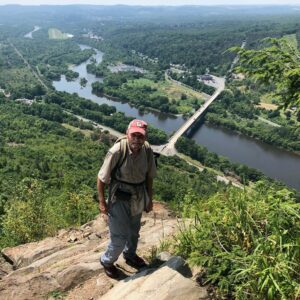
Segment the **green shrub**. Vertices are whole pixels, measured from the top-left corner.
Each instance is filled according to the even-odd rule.
[[[46,188],[40,181],[33,179],[25,178],[16,188],[15,192],[10,199],[4,206],[4,213],[0,225],[1,231],[0,244],[0,248],[14,246],[21,244],[40,240],[46,237],[55,235],[59,229],[71,226],[79,226],[93,219],[98,213],[98,206],[97,202],[93,200],[93,193],[92,189],[82,185],[82,190],[76,193],[62,192],[58,196],[49,195]]]
[[[15,194],[5,206],[5,213],[1,221],[2,232],[0,241],[0,245],[5,247],[9,246],[13,246],[24,243],[32,242],[54,234],[55,232],[56,223],[50,208],[45,202],[46,192],[38,181],[26,178],[17,186]]]
[[[191,206],[190,201],[186,202],[190,208],[190,217],[194,217],[194,223],[182,230],[176,242],[177,252],[185,256],[192,264],[204,266],[206,270],[206,281],[216,285],[221,294],[238,299],[299,299],[300,293],[299,275],[300,271],[300,204],[296,203],[291,192],[285,189],[277,190],[271,188],[267,189],[264,183],[258,182],[252,190],[238,190],[233,188],[224,193],[211,196],[207,201],[198,201]]]

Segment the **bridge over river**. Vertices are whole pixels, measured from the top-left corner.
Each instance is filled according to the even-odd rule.
[[[212,82],[206,84],[209,84],[216,88],[216,90],[212,96],[195,112],[195,114],[186,121],[172,136],[169,140],[167,144],[162,145],[158,146],[153,146],[154,151],[158,152],[165,155],[172,155],[176,154],[175,144],[179,138],[180,137],[197,121],[209,106],[219,95],[224,89],[225,87],[225,78],[212,76],[213,78]]]

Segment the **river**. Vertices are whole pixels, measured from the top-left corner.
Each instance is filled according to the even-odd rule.
[[[228,130],[205,124],[191,137],[200,144],[205,146],[210,151],[226,157],[231,161],[245,164],[261,171],[268,176],[286,183],[286,184],[299,190],[300,190],[300,157],[289,152],[278,149],[260,141],[236,133]]]
[[[24,35],[25,38],[29,38],[32,39],[32,37],[33,39],[32,34],[42,28],[38,26],[34,26],[34,29],[30,32]]]
[[[192,137],[196,142],[206,147],[211,151],[229,158],[231,161],[242,163],[259,170],[268,176],[275,179],[280,180],[289,186],[295,188],[300,191],[300,157],[286,151],[280,150],[259,141],[222,129],[213,127],[203,124],[197,132]],[[163,130],[169,134],[177,130],[185,121],[182,117],[177,117],[157,112],[152,112],[142,113],[137,109],[125,103],[115,101],[92,94],[91,84],[96,81],[101,81],[102,79],[96,77],[92,74],[88,74],[86,70],[86,65],[91,62],[89,60],[79,65],[70,68],[79,73],[79,77],[85,77],[88,81],[85,87],[80,87],[80,78],[73,81],[68,82],[63,75],[59,81],[53,81],[54,87],[59,91],[64,91],[70,93],[76,93],[80,96],[91,100],[100,104],[104,103],[115,106],[118,111],[124,112],[125,115],[143,119],[154,126]],[[95,49],[96,53],[93,57],[99,62],[102,60],[103,53]],[[91,47],[80,45],[81,49],[86,49]]]

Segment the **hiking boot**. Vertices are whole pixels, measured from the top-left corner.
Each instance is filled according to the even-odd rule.
[[[115,279],[119,277],[119,272],[117,268],[112,264],[113,265],[105,265],[101,260],[100,258],[100,262],[104,269],[105,274],[109,277]]]
[[[136,254],[133,258],[125,257],[124,255],[124,258],[127,264],[133,267],[138,269],[143,267],[147,266],[146,262],[140,257]]]

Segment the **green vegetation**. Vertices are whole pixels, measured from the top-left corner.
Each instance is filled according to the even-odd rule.
[[[235,54],[224,52],[228,47],[239,46],[245,38],[248,49],[241,53],[241,63],[254,62],[247,74],[256,76],[267,84],[262,86],[250,79],[228,81],[227,90],[213,103],[205,117],[209,123],[235,130],[277,146],[296,152],[300,150],[299,129],[300,114],[292,109],[284,112],[267,110],[257,106],[265,99],[275,104],[282,100],[288,108],[299,104],[299,63],[297,46],[300,40],[299,13],[288,8],[263,8],[258,16],[255,8],[237,8],[234,12],[223,7],[194,7],[168,8],[80,6],[68,7],[37,7],[33,13],[18,7],[4,6],[0,13],[0,88],[12,93],[7,99],[0,92],[0,248],[38,240],[55,233],[61,228],[80,225],[94,218],[98,213],[95,178],[106,153],[115,140],[110,135],[93,127],[95,121],[124,133],[130,119],[107,105],[99,105],[73,94],[54,92],[50,83],[64,74],[69,81],[79,75],[67,69],[70,64],[78,64],[90,58],[94,51],[90,49],[80,50],[78,42],[89,45],[105,52],[102,65],[91,60],[88,71],[104,78],[104,84],[96,83],[93,87],[95,92],[109,94],[127,101],[141,108],[152,107],[161,111],[186,113],[200,106],[202,99],[182,86],[176,88],[164,74],[171,64],[180,64],[179,68],[186,71],[183,77],[175,78],[199,90],[204,91],[196,76],[205,73],[208,67],[211,74],[226,74]],[[155,199],[168,202],[180,216],[190,218],[192,223],[183,229],[172,246],[175,252],[205,269],[199,278],[202,284],[212,284],[217,296],[229,299],[298,299],[300,294],[299,277],[299,225],[300,217],[299,196],[282,185],[264,177],[260,172],[239,164],[233,164],[189,140],[181,138],[176,145],[177,149],[205,165],[202,172],[177,157],[160,157],[157,177],[154,184]],[[147,70],[147,75],[128,72],[112,74],[106,69],[109,64],[119,62],[141,67]],[[226,175],[236,177],[245,183],[255,182],[241,190],[217,181],[210,167]],[[11,46],[16,47],[49,88],[46,92]],[[155,144],[166,143],[167,134],[150,126],[150,143]],[[12,100],[20,97],[35,98],[33,105],[26,105]],[[30,40],[23,37],[36,24],[42,27]],[[276,37],[284,36],[284,40],[270,40],[271,45],[258,42],[267,36]],[[48,39],[48,27],[62,29],[51,33],[60,39]],[[91,32],[105,39],[96,40],[80,36]],[[65,39],[63,32],[71,32],[77,39]],[[282,127],[263,123],[259,117],[269,120]],[[64,296],[55,291],[50,296],[57,298]],[[79,120],[77,116],[87,118],[93,122]],[[80,78],[81,85],[86,84],[85,78]],[[212,16],[215,12],[219,16],[212,21]],[[275,59],[271,62],[267,61],[268,55]],[[271,93],[277,88],[277,98]],[[276,14],[285,12],[280,19]]]
[[[283,36],[283,39],[286,40],[288,47],[289,48],[293,48],[293,49],[298,51],[298,43],[296,34],[291,34]]]
[[[81,128],[89,128],[90,134],[86,135],[78,130],[70,129],[59,124],[56,120],[59,116],[63,119],[68,120],[64,114],[59,115],[59,108],[53,104],[38,104],[30,106],[4,101],[0,101],[0,127],[1,131],[0,140],[0,214],[1,218],[0,227],[1,236],[0,241],[0,248],[38,240],[55,233],[61,228],[80,225],[94,218],[98,212],[98,207],[96,193],[95,178],[106,153],[113,141],[108,135],[78,121],[76,125]],[[224,189],[224,185],[215,181],[213,174],[200,172],[183,161],[177,158],[161,158],[159,164],[159,173],[155,183],[155,198],[167,201],[178,199],[189,189],[193,189],[201,194],[211,195],[217,191]],[[26,114],[37,114],[44,118]],[[119,115],[119,122],[124,121]],[[53,119],[50,121],[42,118]],[[69,116],[70,121],[74,120]]]
[[[107,67],[109,65],[104,61],[97,65],[95,60],[92,59],[91,63],[87,65],[87,72],[93,74],[97,77],[101,77],[105,76],[109,74],[109,71]]]
[[[207,67],[212,71],[220,74],[225,73],[230,64],[233,55],[220,55],[228,47],[235,45],[240,45],[243,38],[243,33],[241,34],[232,28],[232,30],[226,26],[226,35],[222,28],[217,25],[212,29],[199,24],[185,24],[178,26],[174,31],[174,27],[168,26],[162,27],[158,25],[152,25],[145,27],[133,27],[123,29],[118,27],[118,31],[114,32],[111,38],[111,42],[117,47],[121,47],[125,50],[129,51],[133,49],[151,58],[158,58],[162,69],[168,69],[170,63],[184,65],[188,68],[197,71],[198,74],[204,74]]]
[[[123,87],[127,89],[131,89],[136,91],[148,89],[154,91],[151,95],[152,99],[157,99],[161,97],[168,97],[169,101],[174,107],[170,107],[170,111],[174,111],[180,113],[189,113],[194,109],[198,109],[204,102],[200,94],[192,90],[174,83],[171,81],[165,80],[157,81],[145,78],[140,78],[140,79],[127,82]]]
[[[116,73],[111,73],[105,77],[103,83],[97,82],[92,84],[93,92],[97,94],[103,94],[121,99],[130,103],[138,107],[142,110],[149,108],[157,109],[163,112],[168,112],[176,114],[179,113],[188,113],[199,108],[203,101],[200,97],[200,94],[190,89],[178,85],[168,80],[158,80],[154,77],[150,75],[144,75],[134,72],[120,72]]]
[[[72,71],[68,69],[68,64],[77,64],[86,60],[95,52],[89,49],[81,51],[79,46],[75,42],[68,40],[63,41],[49,40],[44,37],[43,30],[40,31],[41,37],[33,39],[15,38],[10,43],[4,42],[0,47],[0,65],[1,69],[0,76],[0,88],[4,89],[11,94],[11,99],[24,98],[32,99],[37,96],[45,95],[45,89],[33,74],[34,71],[49,88],[51,81],[60,79],[61,74],[65,74],[67,80],[72,80],[78,77],[78,73]],[[30,65],[32,70],[29,69],[12,45],[20,52]]]
[[[213,94],[215,90],[213,87],[209,86],[198,80],[196,75],[195,74],[191,74],[188,72],[177,73],[175,72],[170,72],[169,74],[171,77],[173,79],[189,86],[197,91],[203,92],[207,94],[212,95]]]
[[[195,141],[184,137],[181,137],[176,144],[176,149],[180,152],[198,161],[203,165],[207,167],[222,171],[223,174],[232,176],[237,177],[237,179],[245,184],[249,184],[249,181],[257,181],[266,177],[263,174],[255,169],[246,166],[238,163],[232,163],[226,158],[210,152],[203,146],[197,145]]]
[[[120,50],[128,57],[128,61],[138,62],[139,67],[144,62],[151,62],[163,70],[169,69],[170,64],[178,64],[199,75],[205,73],[208,67],[211,74],[224,75],[228,72],[234,55],[225,51],[230,47],[240,46],[245,38],[250,48],[256,47],[259,39],[269,36],[274,37],[292,33],[296,33],[300,30],[297,25],[298,14],[286,14],[282,11],[273,12],[260,9],[260,14],[251,7],[245,10],[238,8],[230,12],[224,8],[206,8],[200,7],[186,7],[172,11],[167,9],[153,13],[152,20],[142,22],[133,18],[124,25],[115,23],[93,29],[95,33],[104,37],[105,41],[115,48]],[[211,18],[212,14],[218,14],[218,20],[211,24]],[[282,14],[283,18],[278,18],[277,14]],[[145,17],[145,11],[139,15]],[[164,15],[159,19],[160,14]]]
[[[207,170],[201,172],[195,167],[190,165],[183,160],[175,156],[171,157],[160,156],[159,163],[158,173],[154,183],[155,199],[168,202],[176,209],[183,203],[184,196],[191,190],[198,195],[202,195],[204,198],[214,194],[219,191],[223,191],[227,189],[226,185],[221,182],[217,182],[214,173]]]
[[[107,150],[107,146],[93,141],[84,137],[80,132],[71,132],[55,122],[51,122],[32,116],[27,116],[22,113],[23,105],[1,102],[0,107],[1,122],[0,183],[1,196],[0,197],[1,233],[0,246],[4,247],[37,240],[53,234],[59,229],[68,226],[82,224],[94,217],[98,212],[97,204],[94,200],[94,187],[95,175]]]
[[[87,83],[88,82],[86,78],[80,78],[80,83],[81,87],[85,87]]]
[[[0,47],[0,66],[1,70],[0,75],[0,87],[10,94],[12,99],[23,98],[27,98],[31,99],[37,96],[45,94],[45,90],[37,79],[24,63],[22,59],[18,55],[14,49],[11,45],[7,43],[3,43]]]
[[[289,115],[280,116],[279,111],[269,111],[268,113],[265,109],[256,107],[260,100],[259,99],[259,94],[252,90],[247,90],[246,92],[242,92],[237,88],[233,86],[230,86],[230,90],[225,90],[210,107],[205,117],[205,120],[214,125],[224,127],[244,134],[251,137],[254,137],[269,144],[295,152],[300,152],[300,140],[299,135],[300,131],[299,122],[294,111],[293,113],[294,117],[291,118],[292,113]],[[281,127],[277,127],[261,122],[257,117],[261,115],[269,120],[281,125]]]
[[[175,253],[182,255],[189,260],[192,264],[205,267],[199,279],[203,285],[209,283],[217,287],[216,296],[242,300],[249,299],[297,299],[300,293],[299,276],[299,270],[300,206],[290,191],[269,186],[262,182],[259,182],[249,190],[228,189],[225,193],[218,193],[206,199],[200,198],[192,191],[185,195],[184,199],[181,203],[180,209],[184,216],[195,219],[191,225],[184,227],[174,243]]]
[[[29,71],[27,67],[20,67],[18,68],[7,68],[0,72],[0,87],[6,90],[10,94],[12,99],[22,98],[33,99],[34,97],[44,95],[46,92],[44,87],[40,84],[35,76]]]
[[[81,98],[76,95],[71,95],[64,92],[58,93],[49,93],[45,98],[45,102],[50,105],[40,104],[33,105],[30,107],[26,107],[25,112],[29,114],[37,115],[44,118],[59,122],[67,122],[72,125],[74,124],[74,117],[69,120],[70,116],[63,112],[62,108],[72,113],[86,118],[89,120],[105,125],[125,134],[128,124],[134,118],[125,117],[124,113],[116,112],[115,107],[112,107],[105,104],[100,105],[89,100]],[[149,142],[152,144],[164,144],[167,140],[167,134],[161,130],[157,129],[150,125],[149,128]],[[75,120],[75,125],[79,121]]]
[[[280,39],[269,38],[264,40],[263,49],[255,50],[250,50],[233,48],[230,50],[238,52],[240,59],[240,66],[236,68],[238,72],[243,72],[252,77],[256,80],[266,85],[270,84],[274,84],[276,88],[276,95],[279,96],[282,101],[282,107],[286,108],[294,106],[297,108],[300,107],[300,93],[299,89],[300,79],[300,70],[299,66],[300,58],[298,49],[293,45],[290,44],[288,39],[284,38]]]
[[[278,97],[274,96],[272,92],[261,95],[260,100],[261,103],[264,103],[273,104],[277,106],[279,105],[279,101]]]

